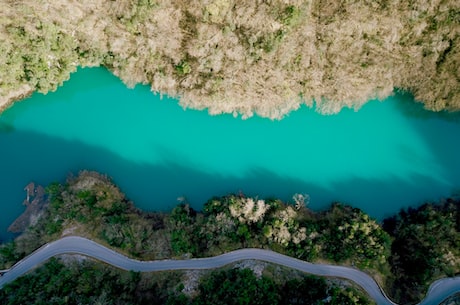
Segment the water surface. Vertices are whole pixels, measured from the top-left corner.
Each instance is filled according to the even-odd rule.
[[[209,116],[206,111],[183,110],[175,100],[153,95],[145,85],[128,90],[118,79],[102,68],[80,69],[63,87],[47,95],[35,94],[30,98],[15,105],[0,115],[0,200],[3,213],[0,214],[0,239],[6,237],[6,227],[23,211],[24,187],[30,180],[45,185],[53,181],[64,181],[65,177],[82,169],[97,170],[110,176],[135,203],[143,209],[156,210],[168,210],[177,203],[177,197],[184,196],[198,209],[211,196],[240,191],[248,195],[275,196],[288,200],[295,192],[306,193],[311,196],[310,208],[320,209],[328,206],[331,201],[342,201],[361,208],[371,215],[380,219],[404,207],[449,196],[460,188],[460,163],[457,156],[460,149],[460,115],[439,115],[424,111],[406,95],[397,95],[383,102],[371,101],[357,112],[347,109],[336,115],[324,116],[304,107],[278,122],[256,117],[246,120],[227,115]]]

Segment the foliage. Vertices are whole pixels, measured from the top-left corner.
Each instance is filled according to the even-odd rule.
[[[331,209],[326,212],[325,216],[321,222],[321,229],[327,232],[324,236],[324,246],[323,250],[326,256],[338,262],[348,260],[352,260],[361,267],[365,268],[371,266],[376,267],[380,264],[384,264],[390,253],[390,237],[375,221],[358,209],[338,204],[334,204]]]
[[[15,241],[11,241],[6,243],[0,244],[0,269],[7,269],[14,265],[16,262],[23,258],[26,254],[17,248],[16,242]]]
[[[384,227],[394,238],[392,246],[391,267],[396,278],[392,293],[402,302],[407,303],[420,300],[429,285],[434,280],[440,277],[453,276],[460,272],[460,200],[450,199],[440,205],[426,204],[418,208],[410,208],[406,210],[401,210],[398,215],[385,220]]]
[[[199,287],[199,296],[193,300],[193,304],[200,305],[213,305],[226,304],[230,305],[237,304],[261,304],[272,304],[274,305],[279,304],[279,296],[277,292],[277,288],[271,279],[264,277],[257,279],[253,272],[248,269],[236,270],[238,269],[229,269],[231,270],[213,272],[210,276],[202,281]]]
[[[371,304],[371,303],[366,297],[364,294],[354,289],[349,288],[343,289],[339,289],[338,287],[334,287],[331,292],[332,295],[329,304],[338,305],[342,305]]]
[[[177,65],[175,66],[176,72],[181,76],[186,75],[192,72],[192,69],[190,65],[187,61],[182,61]]]
[[[164,228],[164,220],[160,214],[144,213],[134,207],[132,203],[127,200],[117,187],[112,184],[108,178],[93,172],[82,171],[77,177],[70,178],[65,185],[52,184],[46,189],[49,195],[50,201],[49,206],[41,220],[20,237],[21,244],[27,244],[28,249],[34,250],[44,243],[57,238],[63,234],[66,229],[73,233],[101,241],[109,245],[120,249],[130,255],[147,259],[162,258],[170,255],[170,247],[165,247],[168,243],[158,229]]]
[[[194,232],[197,228],[196,221],[196,217],[197,213],[187,204],[180,204],[173,209],[169,218],[170,222],[171,242],[171,247],[174,254],[178,255],[183,254],[187,254],[196,255],[198,250],[196,235]]]
[[[318,277],[308,276],[278,284],[267,276],[256,277],[250,269],[231,269],[214,271],[199,279],[197,293],[193,296],[182,294],[183,286],[180,273],[168,272],[160,274],[142,274],[134,272],[122,271],[102,264],[79,258],[67,257],[63,259],[52,258],[45,264],[34,271],[5,286],[0,292],[0,305],[33,304],[130,304],[134,305],[147,304],[189,305],[210,304],[214,305],[249,304],[324,304],[325,299],[332,300],[326,304],[369,304],[359,291],[353,288],[341,289],[336,285]]]
[[[167,290],[161,290],[159,285],[150,279],[148,284],[139,273],[122,271],[101,264],[88,261],[79,262],[75,261],[64,263],[60,259],[52,258],[51,260],[34,272],[28,274],[5,286],[0,292],[0,304],[10,305],[21,304],[117,304],[163,304],[168,298]]]
[[[327,282],[323,278],[319,278],[311,276],[306,276],[301,280],[297,279],[293,279],[286,282],[281,290],[281,295],[283,300],[285,304],[296,305],[312,305],[323,304],[325,299],[329,296],[327,294],[328,286]]]
[[[40,92],[45,93],[56,90],[56,88],[69,78],[71,72],[75,71],[78,63],[77,42],[69,35],[57,25],[46,21],[38,21],[33,27],[25,17],[12,19],[10,24],[6,25],[5,28],[10,38],[6,43],[2,43],[3,55],[6,60],[5,64],[0,71],[0,76],[3,82],[3,90],[15,89],[17,85],[26,83]]]
[[[132,256],[147,260],[186,256],[191,257],[213,256],[244,247],[268,248],[281,253],[309,261],[319,260],[357,266],[380,278],[392,297],[399,302],[414,302],[420,299],[426,290],[428,284],[438,278],[460,273],[460,229],[459,200],[449,199],[440,205],[427,204],[415,209],[402,210],[398,215],[385,220],[383,228],[361,210],[337,203],[324,212],[316,213],[306,208],[307,195],[294,196],[294,206],[275,199],[246,198],[243,194],[214,197],[204,204],[203,213],[197,212],[185,202],[175,207],[169,215],[142,212],[134,207],[108,178],[96,173],[83,171],[78,176],[69,178],[66,184],[52,184],[46,189],[49,195],[49,205],[40,221],[11,243],[0,245],[0,266],[6,268],[45,243],[67,234],[75,234],[88,237]],[[366,302],[359,292],[345,289],[327,289],[330,302]],[[261,291],[261,297],[266,297],[262,292],[270,282],[259,282],[260,278],[254,279],[248,274],[240,274],[235,271],[229,275],[239,281],[239,276],[243,276],[245,281],[252,283],[251,290],[241,293],[252,294]],[[187,304],[193,301],[180,290],[170,294],[168,300],[169,304]],[[292,304],[300,303],[298,294],[286,294],[284,290],[268,297],[275,303],[282,299],[289,299]],[[228,282],[221,292],[230,293],[224,289],[238,289]],[[306,283],[293,281],[285,284],[301,287]],[[311,290],[312,295],[304,295],[305,300],[319,296]],[[325,283],[316,282],[312,285],[320,287]],[[225,282],[221,275],[217,276],[220,282]],[[205,284],[199,289],[208,289]]]
[[[303,276],[298,279],[293,279],[278,285],[271,278],[266,276],[256,277],[252,271],[248,269],[232,269],[228,270],[216,271],[201,280],[199,287],[199,293],[197,297],[192,299],[191,304],[195,305],[216,304],[243,304],[247,305],[254,304],[286,304],[295,305],[308,304],[312,305],[317,304],[356,304],[370,304],[369,300],[361,293],[353,288],[341,289],[336,285],[321,278],[313,276]]]
[[[335,113],[345,107],[358,108],[371,99],[389,97],[395,88],[409,91],[430,110],[460,110],[458,29],[460,25],[457,0],[444,0],[441,5],[434,5],[430,0],[410,1],[266,1],[195,0],[187,2],[179,0],[122,0],[118,1],[100,0],[93,3],[74,1],[63,5],[59,2],[26,0],[18,2],[1,0],[0,25],[0,110],[9,102],[20,99],[34,91],[45,93],[57,89],[78,66],[105,65],[130,86],[140,83],[150,84],[153,91],[180,97],[183,106],[208,110],[211,114],[240,112],[246,118],[256,113],[261,116],[279,119],[303,103],[323,113]]]

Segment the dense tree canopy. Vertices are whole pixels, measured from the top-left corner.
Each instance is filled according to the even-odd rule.
[[[393,237],[391,263],[396,279],[393,293],[401,298],[405,302],[415,302],[433,280],[445,276],[454,276],[460,272],[460,200],[449,199],[440,205],[426,204],[418,208],[410,208],[402,211],[396,216],[385,220],[384,226]]]
[[[357,108],[370,99],[388,97],[395,88],[411,91],[429,110],[460,110],[459,61],[460,14],[457,0],[436,1],[422,0],[414,2],[401,0],[381,1],[309,1],[291,0],[287,1],[181,0],[136,1],[128,0],[37,1],[31,0],[19,1],[1,0],[0,23],[0,110],[7,103],[35,91],[46,92],[54,90],[79,66],[105,65],[131,87],[137,83],[149,84],[154,92],[180,97],[182,105],[200,109],[208,109],[210,113],[239,113],[250,117],[254,112],[264,117],[279,118],[303,103],[310,106],[316,103],[317,110],[324,113],[334,113],[345,107]]]
[[[337,202],[323,212],[314,212],[307,208],[304,195],[296,194],[293,198],[294,206],[277,199],[250,198],[242,194],[211,198],[203,205],[203,212],[197,212],[184,201],[173,209],[170,214],[142,212],[135,207],[108,178],[94,172],[83,171],[77,177],[70,177],[65,184],[52,184],[46,188],[50,201],[38,221],[12,242],[0,245],[0,269],[11,267],[14,263],[43,244],[68,234],[80,235],[90,238],[133,257],[146,260],[154,259],[213,256],[244,247],[266,248],[301,259],[356,266],[374,276],[394,300],[405,303],[420,300],[433,280],[441,277],[452,276],[460,272],[460,233],[459,199],[449,199],[441,204],[427,204],[415,209],[402,210],[398,215],[385,220],[383,226],[360,210]],[[237,289],[238,284],[223,278],[228,276],[240,282],[240,276],[253,286],[247,286],[247,294],[256,294],[272,300],[291,299],[294,305],[299,297],[296,293],[287,295],[283,289],[276,295],[266,295],[264,289],[271,287],[273,278],[254,278],[253,274],[233,271],[227,274],[216,272],[210,282],[203,281],[200,290],[216,290],[224,294],[229,293],[226,289]],[[328,286],[327,296],[330,300],[346,298],[362,298],[353,292],[338,288],[334,290]],[[173,293],[167,301],[188,304],[190,298],[179,293]],[[285,283],[275,282],[277,288],[281,285],[302,286],[304,282],[290,282],[286,279]],[[218,283],[225,285],[219,289],[215,287]],[[321,282],[314,282],[320,288]],[[223,296],[216,295],[216,300]]]

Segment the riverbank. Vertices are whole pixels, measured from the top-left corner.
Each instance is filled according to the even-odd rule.
[[[26,98],[30,96],[35,91],[30,86],[26,84],[21,87],[16,91],[9,92],[9,93],[4,95],[0,95],[0,114],[15,102]]]
[[[187,257],[209,257],[237,249],[251,247],[272,249],[280,253],[314,262],[319,261],[342,265],[354,265],[372,275],[395,300],[408,303],[420,300],[433,280],[458,273],[460,268],[458,242],[459,235],[455,228],[459,202],[451,200],[439,206],[429,205],[407,211],[385,221],[383,228],[360,210],[338,204],[334,205],[327,211],[316,213],[305,207],[307,197],[298,194],[294,199],[296,205],[287,205],[279,200],[263,200],[237,195],[213,198],[206,203],[202,213],[197,213],[185,201],[169,214],[147,213],[137,210],[106,177],[90,172],[83,172],[78,176],[70,179],[66,185],[53,184],[47,189],[51,199],[47,215],[17,239],[13,245],[2,247],[2,268],[8,268],[22,256],[31,252],[45,243],[58,239],[62,236],[75,234],[88,237],[128,255],[146,260]],[[437,226],[437,231],[430,230],[430,226]]]
[[[39,219],[43,214],[47,206],[48,202],[45,192],[44,188],[41,186],[35,186],[35,183],[31,182],[24,189],[26,192],[26,198],[22,204],[26,206],[26,210],[8,227],[8,231],[14,233],[20,233],[25,231],[31,226],[36,225]]]
[[[70,2],[63,4],[50,1],[38,4],[34,0],[13,3],[3,0],[0,22],[3,57],[0,62],[1,99],[7,100],[24,86],[43,93],[56,90],[77,67],[105,66],[131,87],[138,83],[149,84],[153,92],[179,98],[182,106],[197,109],[207,109],[211,114],[230,113],[251,117],[255,112],[259,116],[279,119],[302,105],[313,106],[321,113],[336,113],[343,108],[357,109],[371,99],[383,99],[393,94],[396,89],[410,92],[429,109],[435,111],[460,109],[460,88],[457,75],[459,64],[458,34],[460,29],[457,2],[452,0],[435,3],[424,1],[414,5],[401,0],[381,3],[361,2],[340,3],[336,1],[276,1],[264,2],[242,1],[235,3],[229,0],[217,1],[193,1],[186,5],[180,1],[122,1],[116,4],[107,0]]]

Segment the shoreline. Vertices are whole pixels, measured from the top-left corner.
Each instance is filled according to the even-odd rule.
[[[4,96],[0,97],[0,115],[10,107],[16,103],[29,97],[35,92],[35,90],[27,84],[25,84],[17,90],[9,93],[7,96]]]
[[[67,184],[51,184],[48,188],[50,203],[45,213],[31,230],[27,230],[16,239],[17,248],[12,253],[31,253],[46,244],[66,236],[79,236],[90,239],[134,259],[149,261],[186,257],[193,258],[211,257],[238,249],[253,248],[267,249],[308,262],[323,263],[362,270],[374,278],[376,282],[400,302],[409,297],[395,294],[399,285],[411,279],[417,283],[406,287],[418,301],[425,295],[429,284],[458,270],[455,260],[458,255],[457,249],[451,244],[452,234],[439,234],[435,239],[441,249],[448,249],[450,256],[443,255],[444,251],[433,253],[425,259],[445,258],[434,267],[422,272],[431,272],[430,281],[420,281],[419,274],[413,273],[408,265],[396,273],[391,273],[391,267],[399,262],[390,261],[390,257],[408,257],[415,253],[424,253],[426,249],[403,234],[407,228],[412,228],[411,220],[435,213],[446,220],[439,232],[451,232],[460,202],[451,199],[439,205],[426,205],[409,211],[410,217],[406,219],[405,213],[393,216],[380,224],[358,209],[336,203],[324,212],[316,213],[305,206],[307,198],[297,193],[294,206],[277,199],[266,200],[230,194],[222,197],[214,197],[206,202],[201,212],[197,212],[184,201],[167,214],[143,211],[135,207],[107,177],[94,172],[85,171],[67,180]],[[28,198],[26,202],[40,198],[40,188],[31,183],[26,188]],[[21,256],[4,257],[3,266],[7,268],[16,264]],[[418,235],[419,239],[429,241],[434,233]],[[423,218],[417,224],[427,228],[427,220]],[[453,267],[444,268],[452,263]]]
[[[455,36],[458,26],[455,22],[455,0],[449,0],[441,6],[415,7],[404,2],[378,3],[359,2],[340,5],[318,1],[303,3],[298,1],[242,2],[232,6],[227,0],[207,5],[202,0],[186,6],[180,1],[158,1],[154,4],[134,4],[126,0],[116,5],[110,1],[100,0],[91,4],[73,3],[64,8],[55,3],[43,6],[27,0],[16,6],[7,6],[0,19],[5,57],[0,62],[0,76],[4,95],[1,108],[22,95],[33,89],[43,93],[56,90],[77,67],[102,65],[108,68],[128,86],[133,87],[137,84],[149,84],[152,91],[171,96],[180,96],[182,106],[194,109],[208,109],[210,114],[238,113],[246,118],[254,114],[278,120],[300,104],[313,105],[314,101],[319,112],[325,114],[337,113],[342,108],[358,109],[369,99],[383,99],[399,88],[412,93],[417,101],[423,101],[426,109],[455,111],[460,109],[459,81],[457,77],[459,50]],[[33,24],[43,24],[39,29]]]

